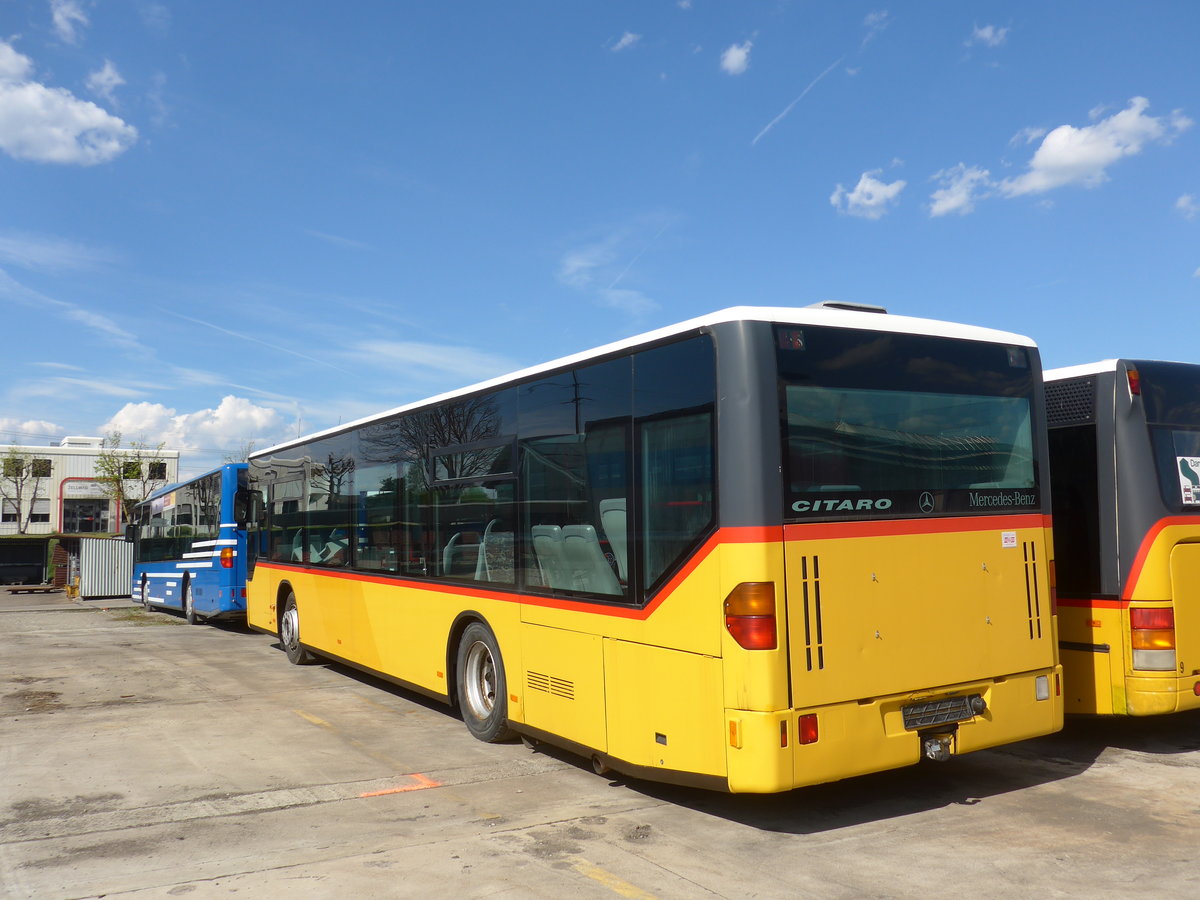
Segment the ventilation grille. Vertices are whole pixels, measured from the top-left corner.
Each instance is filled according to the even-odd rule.
[[[1029,619],[1029,636],[1031,640],[1042,638],[1042,622],[1041,601],[1037,577],[1036,543],[1029,541],[1023,542],[1025,580],[1027,595],[1027,607]]]
[[[1096,379],[1094,375],[1046,383],[1045,388],[1048,427],[1055,427],[1069,425],[1094,423],[1095,417]]]
[[[815,556],[801,556],[801,593],[804,610],[803,616],[804,628],[805,662],[808,671],[824,669],[823,636],[819,566],[819,557]]]
[[[541,673],[527,671],[527,686],[529,690],[545,693],[568,700],[574,700],[574,684],[570,681]]]

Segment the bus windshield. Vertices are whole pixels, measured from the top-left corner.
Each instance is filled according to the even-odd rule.
[[[911,516],[1033,512],[1041,508],[1031,414],[1033,383],[1027,348],[918,335],[870,333],[845,329],[777,328],[785,436],[786,517],[790,520],[888,518]]]

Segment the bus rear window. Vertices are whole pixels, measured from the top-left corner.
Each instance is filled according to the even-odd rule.
[[[830,337],[827,329],[797,338],[792,329],[779,340],[784,427],[786,516],[791,521],[819,518],[875,518],[1032,512],[1041,508],[1031,416],[1031,370],[1025,349],[913,335],[860,335],[856,346],[843,335]]]

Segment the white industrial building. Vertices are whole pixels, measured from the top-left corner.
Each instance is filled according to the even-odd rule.
[[[104,449],[102,437],[64,437],[58,445],[44,446],[15,445],[11,448],[32,461],[32,468],[26,477],[19,506],[15,499],[14,483],[8,472],[0,471],[0,535],[19,534],[21,522],[29,521],[25,534],[56,534],[118,533],[124,525],[118,503],[108,497],[101,482],[97,480],[96,461]],[[133,464],[148,457],[146,476],[153,481],[152,489],[178,480],[179,450],[151,449],[140,451],[121,447],[120,452]],[[131,479],[127,484],[133,497],[141,489],[143,479]],[[6,454],[10,448],[0,444],[0,455]]]

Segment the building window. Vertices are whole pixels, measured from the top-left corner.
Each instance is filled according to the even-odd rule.
[[[139,479],[141,476],[141,464],[137,459],[132,461],[127,461],[122,464],[122,479]]]
[[[7,478],[20,478],[24,473],[25,468],[24,459],[17,457],[8,457],[3,459],[3,476]]]
[[[50,499],[37,498],[33,502],[32,509],[29,521],[31,524],[36,523],[50,523]]]
[[[165,481],[167,477],[167,467],[165,462],[149,462],[149,480],[156,480]]]
[[[35,458],[32,462],[32,476],[36,478],[49,478],[52,474],[52,461],[49,459],[39,459]]]
[[[19,515],[16,503],[12,500],[4,499],[0,511],[0,522],[7,523],[18,523]]]

